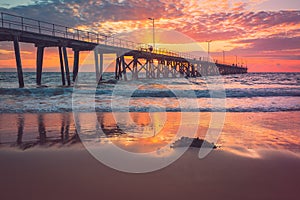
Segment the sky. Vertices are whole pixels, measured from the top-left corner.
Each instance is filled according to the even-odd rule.
[[[219,62],[223,62],[223,51],[225,56],[225,62],[232,64],[236,62],[237,55],[239,64],[247,65],[250,72],[300,72],[300,0],[294,0],[212,0],[109,0],[12,0],[8,1],[0,0],[0,11],[46,21],[80,29],[104,33],[108,35],[124,35],[136,42],[152,43],[151,31],[152,23],[148,18],[155,18],[156,38],[157,46],[168,44],[170,48],[180,51],[189,51],[196,55],[203,55],[199,52],[207,52],[207,45],[206,41],[211,40],[210,47],[211,56]],[[12,42],[0,42],[0,69],[9,68],[15,68],[15,62]],[[22,65],[25,70],[35,68],[36,48],[31,44],[21,44]],[[58,70],[59,63],[57,48],[45,48],[44,70]],[[81,63],[85,59],[86,53],[82,53],[80,59]],[[72,61],[72,55],[70,50],[70,58]]]

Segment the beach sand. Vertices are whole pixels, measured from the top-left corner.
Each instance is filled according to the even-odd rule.
[[[105,166],[96,160],[85,150],[58,149],[54,150],[44,149],[35,149],[22,152],[5,150],[0,152],[0,173],[1,199],[108,199],[223,199],[282,200],[299,199],[300,167],[300,158],[292,153],[273,151],[262,151],[257,153],[262,157],[252,158],[240,156],[221,150],[215,150],[207,157],[201,160],[197,158],[198,149],[191,149],[185,153],[183,157],[164,169],[155,172],[144,174],[130,174],[119,172]]]
[[[92,157],[77,140],[71,139],[74,135],[74,124],[71,113],[25,114],[0,114],[1,129],[0,176],[1,199],[73,199],[206,199],[221,199],[238,200],[243,199],[260,200],[293,200],[299,199],[300,192],[299,187],[300,183],[299,122],[299,112],[276,112],[274,113],[227,113],[223,130],[218,142],[219,148],[213,151],[203,159],[198,158],[198,149],[191,148],[179,159],[165,168],[154,172],[143,174],[130,174],[117,171],[104,165]],[[209,115],[204,113],[200,126],[205,127],[207,123],[204,119],[209,119]],[[35,145],[28,148],[21,148],[23,143],[35,141]],[[21,132],[25,135],[21,136],[22,142],[18,144],[17,134]],[[196,133],[200,136],[206,129],[201,129]],[[66,133],[67,130],[68,136],[61,136],[61,132]]]

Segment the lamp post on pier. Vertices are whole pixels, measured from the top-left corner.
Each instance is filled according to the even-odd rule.
[[[212,41],[213,40],[208,40],[206,41],[208,44],[208,63],[210,60],[210,44]]]
[[[147,19],[152,20],[152,24],[153,32],[152,30],[153,34],[153,48],[155,48],[155,22],[154,24],[155,19],[153,18],[149,18]]]

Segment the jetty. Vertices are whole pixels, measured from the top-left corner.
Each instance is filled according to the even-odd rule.
[[[13,42],[18,77],[19,87],[24,87],[24,83],[20,47],[20,43],[30,43],[35,45],[36,49],[36,84],[41,86],[42,80],[43,60],[45,47],[54,47],[58,48],[58,55],[60,62],[60,66],[62,85],[66,85],[70,86],[72,81],[75,82],[79,69],[80,52],[85,51],[94,51],[96,82],[101,83],[102,79],[104,59],[105,54],[116,54],[115,75],[115,79],[133,80],[142,78],[141,73],[145,73],[145,78],[165,78],[188,77],[198,77],[202,76],[236,74],[247,73],[247,67],[217,63],[209,60],[202,60],[188,53],[171,51],[166,49],[154,48],[147,44],[143,44],[109,36],[104,34],[81,30],[74,28],[11,14],[7,13],[1,12],[0,17],[0,41],[9,41]],[[70,72],[70,64],[68,60],[67,48],[71,48],[74,54],[73,67],[73,72]]]

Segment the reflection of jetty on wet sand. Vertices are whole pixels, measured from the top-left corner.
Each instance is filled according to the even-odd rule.
[[[188,147],[205,148],[218,148],[213,144],[215,143],[210,143],[207,141],[202,139],[196,138],[182,137],[178,140],[173,143],[172,148],[183,147]]]
[[[67,144],[71,145],[80,142],[80,139],[78,135],[76,130],[75,129],[75,133],[70,133],[70,124],[72,119],[70,118],[70,114],[65,114],[60,116],[62,117],[61,122],[60,135],[58,134],[54,136],[47,136],[47,132],[46,128],[45,121],[43,114],[37,114],[37,118],[38,134],[39,134],[37,138],[36,139],[26,140],[23,139],[24,131],[24,115],[19,114],[18,117],[17,121],[18,129],[17,139],[16,143],[13,143],[12,146],[17,146],[21,149],[25,150],[34,147],[38,145],[43,146],[52,146],[56,144],[63,144],[63,145]]]
[[[134,126],[128,126],[127,121],[121,122],[117,122],[112,112],[103,112],[101,113],[96,113],[97,119],[94,113],[79,113],[80,120],[85,126],[81,126],[81,130],[76,130],[72,113],[22,113],[14,114],[10,113],[0,114],[0,149],[11,146],[26,150],[36,147],[41,147],[45,148],[52,147],[77,147],[81,146],[79,135],[92,139],[102,137],[107,138],[124,149],[129,149],[135,152],[147,152],[154,151],[170,143],[174,138],[178,130],[179,126],[186,128],[188,124],[179,123],[181,118],[182,113],[170,112],[166,112],[166,123],[156,129],[155,136],[153,136],[153,131],[148,131],[144,128],[153,125],[149,113],[131,112],[129,118],[133,120]],[[286,150],[297,153],[300,153],[300,147],[299,122],[299,112],[248,113],[229,113],[228,111],[222,132],[216,144],[220,149],[230,151],[240,155],[246,153],[234,147],[240,147],[248,149],[257,149],[262,148],[282,150]],[[201,120],[199,123],[199,128],[195,137],[206,138],[210,120],[210,113],[201,112]],[[124,113],[113,113],[119,115],[118,119],[123,119]],[[156,118],[161,118],[160,113],[156,113]],[[244,122],[240,124],[234,122],[239,120]],[[96,133],[90,130],[102,130]],[[194,113],[189,113],[191,120]]]

